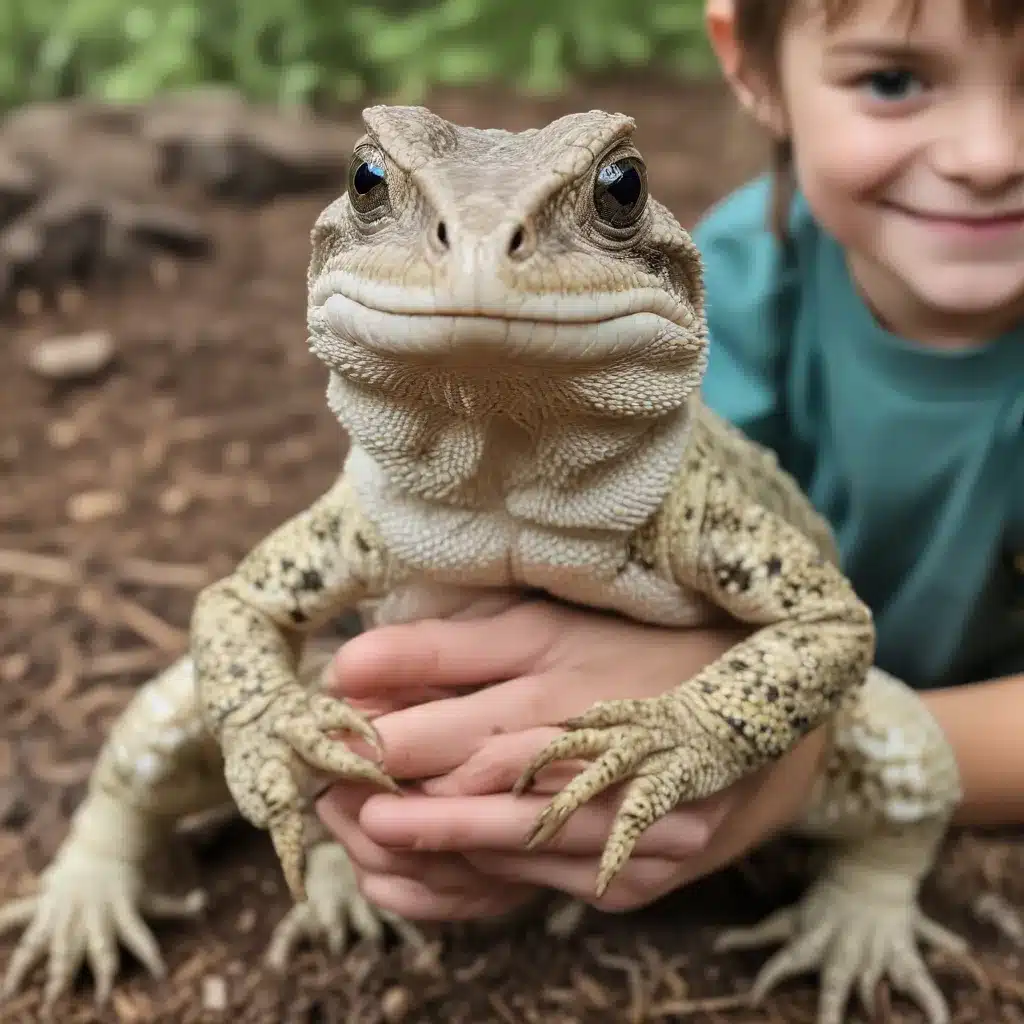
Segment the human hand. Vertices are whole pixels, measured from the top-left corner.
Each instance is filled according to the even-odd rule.
[[[401,798],[356,795],[336,787],[320,802],[320,816],[347,848],[360,874],[364,894],[376,904],[411,918],[451,919],[499,914],[536,895],[538,887],[555,888],[607,910],[632,910],[728,862],[793,818],[809,787],[814,744],[773,767],[703,801],[676,809],[645,833],[625,870],[599,901],[593,893],[598,863],[620,796],[612,789],[582,808],[543,851],[525,852],[523,837],[549,798],[579,767],[556,763],[539,776],[533,792],[516,798],[507,791],[531,759],[557,733],[552,724],[582,712],[599,699],[654,696],[675,687],[740,640],[739,631],[673,631],[543,602],[528,602],[492,617],[459,622],[423,622],[380,629],[354,639],[339,652],[332,669],[335,686],[349,699],[372,700],[418,687],[455,694],[379,716],[375,721],[385,747],[387,769],[396,779],[429,780]]]

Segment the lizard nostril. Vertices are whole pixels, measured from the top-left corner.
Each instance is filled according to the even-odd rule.
[[[436,232],[437,239],[444,248],[448,248],[448,232],[446,224],[443,220],[439,220],[437,225]]]
[[[518,226],[512,235],[508,247],[508,255],[513,256],[519,253],[525,240],[525,233],[522,226]]]

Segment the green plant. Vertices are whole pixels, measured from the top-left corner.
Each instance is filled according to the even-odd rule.
[[[702,0],[514,0],[378,0],[375,4],[328,0],[34,0],[27,4],[0,4],[0,103],[7,107],[30,100],[82,94],[123,101],[143,100],[163,90],[203,83],[231,83],[254,99],[283,104],[317,104],[357,100],[369,95],[415,101],[432,85],[504,82],[535,93],[558,91],[574,73],[648,65],[694,73],[709,67],[701,22]]]

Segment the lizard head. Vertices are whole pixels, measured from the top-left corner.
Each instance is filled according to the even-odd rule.
[[[345,193],[322,212],[314,225],[308,277],[308,324],[312,351],[338,376],[366,385],[441,395],[466,394],[465,380],[514,379],[538,391],[620,366],[651,375],[632,415],[646,413],[657,391],[664,392],[657,405],[678,407],[700,383],[707,354],[701,262],[693,241],[668,210],[649,194],[646,165],[633,140],[634,121],[625,115],[593,111],[565,116],[542,128],[517,132],[456,126],[421,107],[375,106],[364,111],[365,135],[355,144]]]

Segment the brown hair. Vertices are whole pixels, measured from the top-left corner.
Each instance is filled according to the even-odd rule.
[[[734,0],[734,8],[736,37],[746,59],[764,73],[774,76],[781,34],[786,20],[798,7],[822,10],[828,25],[837,24],[854,12],[864,0]],[[1010,32],[1024,24],[1024,0],[962,0],[969,30],[979,33],[989,31]],[[781,240],[785,238],[788,211],[795,187],[792,165],[792,148],[788,139],[774,141],[772,152],[772,170],[774,181],[771,220],[772,229]],[[909,25],[917,19],[926,0],[899,0],[898,13],[906,17]]]

